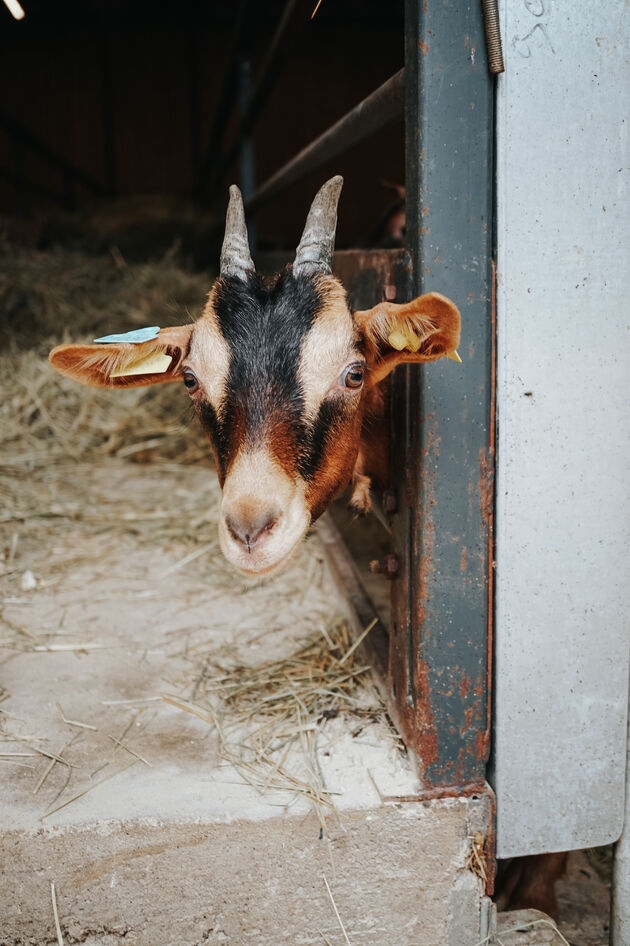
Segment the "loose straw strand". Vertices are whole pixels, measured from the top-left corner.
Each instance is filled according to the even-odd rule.
[[[51,882],[51,897],[56,931],[58,946],[64,946],[63,938],[60,926],[56,899],[55,886],[54,882]]]

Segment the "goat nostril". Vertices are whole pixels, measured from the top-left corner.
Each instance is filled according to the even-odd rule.
[[[254,518],[243,518],[227,515],[225,519],[226,526],[232,537],[249,551],[258,543],[261,538],[272,530],[278,519],[278,515],[274,512],[266,512]]]

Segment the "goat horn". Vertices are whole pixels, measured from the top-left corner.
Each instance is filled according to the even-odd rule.
[[[311,205],[301,240],[297,249],[293,269],[295,275],[312,275],[318,272],[329,274],[332,272],[332,261],[334,249],[338,202],[343,183],[342,176],[334,176],[320,188]]]
[[[250,254],[242,195],[238,186],[232,185],[229,190],[230,196],[226,217],[225,232],[220,259],[220,276],[235,276],[241,279],[246,279],[248,274],[255,272],[255,267]]]

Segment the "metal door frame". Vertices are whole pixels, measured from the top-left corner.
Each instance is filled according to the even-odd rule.
[[[405,56],[406,60],[407,246],[411,261],[410,297],[431,290],[441,291],[458,303],[462,316],[461,367],[444,360],[425,367],[409,366],[395,374],[392,402],[392,478],[399,507],[391,522],[401,570],[392,590],[393,616],[390,640],[392,698],[406,742],[415,751],[426,791],[460,794],[484,789],[490,745],[490,719],[492,623],[492,532],[494,500],[494,318],[493,295],[493,148],[494,80],[488,70],[481,5],[464,2],[427,4],[406,0]]]

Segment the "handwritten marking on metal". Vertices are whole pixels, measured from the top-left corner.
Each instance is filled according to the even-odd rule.
[[[511,44],[516,53],[522,58],[527,59],[531,58],[535,49],[547,48],[554,56],[556,51],[549,35],[547,25],[542,18],[549,15],[551,4],[548,0],[523,0],[523,4],[527,12],[537,20],[528,32],[522,35],[514,35]],[[540,40],[537,44],[534,40]]]

